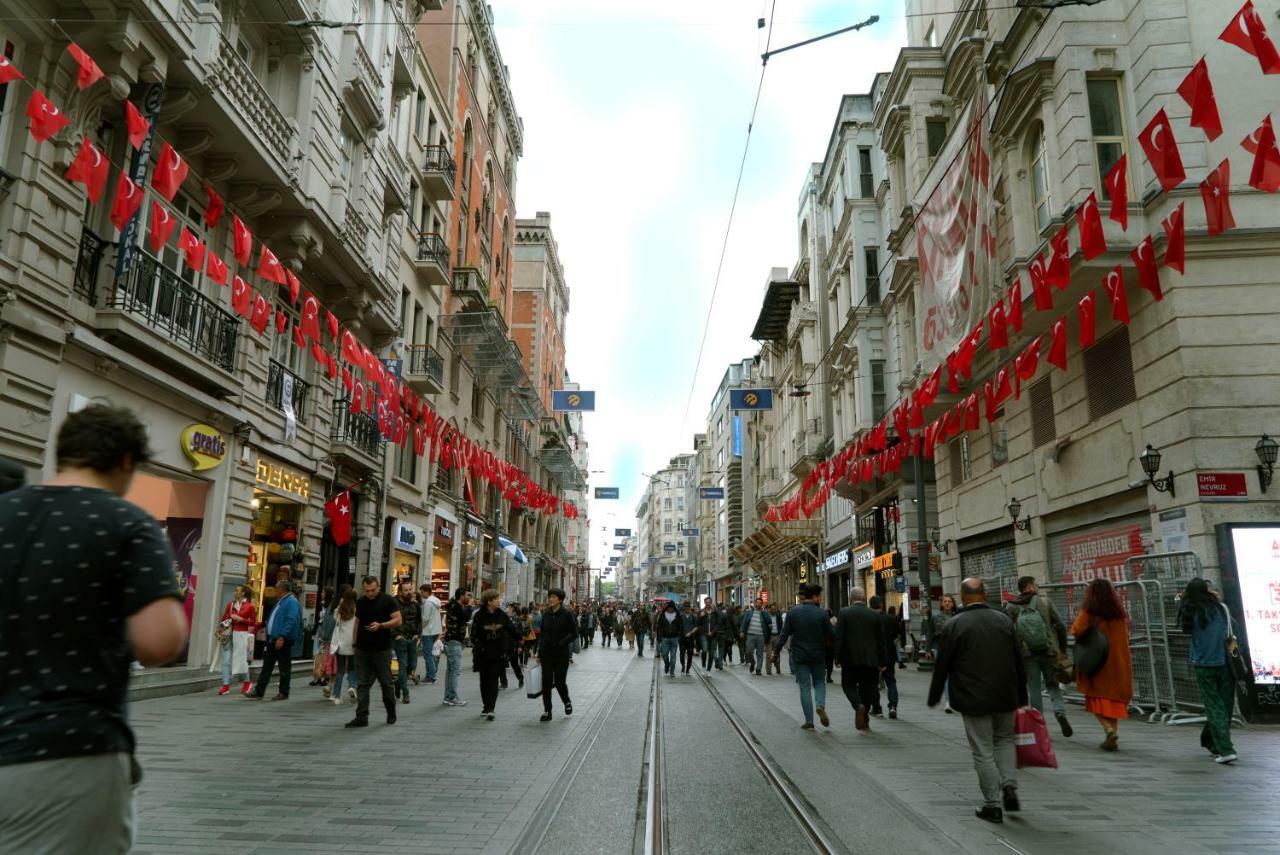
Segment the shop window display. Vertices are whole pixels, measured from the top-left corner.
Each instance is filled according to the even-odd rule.
[[[305,564],[299,540],[299,532],[303,507],[297,503],[255,491],[249,563],[249,582],[262,626],[265,626],[275,602],[275,583],[282,578],[292,582],[301,603],[305,604],[308,600],[302,593],[307,582]],[[261,657],[262,641],[258,640],[255,646],[255,657]],[[308,593],[314,598],[314,591]]]

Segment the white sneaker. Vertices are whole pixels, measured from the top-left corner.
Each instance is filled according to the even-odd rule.
[[[331,699],[332,703],[335,705],[342,705],[343,701],[340,695]]]
[[[1229,754],[1223,755],[1215,758],[1215,763],[1222,764],[1229,764],[1234,762],[1238,759],[1238,755],[1234,752]]]
[[[357,700],[357,694],[355,688],[349,687],[347,691],[347,696],[352,700]]]

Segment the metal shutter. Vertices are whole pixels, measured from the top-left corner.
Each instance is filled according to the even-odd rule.
[[[1094,421],[1136,400],[1136,393],[1128,327],[1122,326],[1098,341],[1084,352],[1087,397],[1090,420]]]
[[[1051,378],[1046,377],[1031,386],[1029,391],[1032,426],[1032,439],[1034,448],[1053,442],[1056,438],[1056,429]]]

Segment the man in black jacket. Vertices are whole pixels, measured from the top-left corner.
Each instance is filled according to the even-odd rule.
[[[416,647],[421,628],[421,603],[414,592],[412,580],[405,577],[399,583],[395,602],[401,614],[401,623],[392,633],[392,650],[398,665],[398,676],[394,687],[395,695],[404,704],[409,704],[409,677],[416,672]]]
[[[1003,809],[1014,813],[1020,809],[1017,791],[1014,734],[1016,709],[1029,703],[1024,660],[1012,620],[1002,612],[987,606],[985,587],[979,578],[967,578],[961,585],[962,609],[942,627],[935,641],[939,651],[927,702],[933,708],[942,700],[944,687],[949,687],[950,705],[962,714],[985,804],[974,812],[980,819],[995,823],[1003,823]]]
[[[851,604],[839,612],[836,632],[835,659],[841,665],[842,689],[855,711],[855,728],[862,731],[869,730],[869,712],[878,700],[878,677],[884,671],[885,629],[882,615],[867,606],[865,589],[854,586],[849,595]]]
[[[467,627],[471,619],[470,596],[466,588],[460,586],[445,607],[444,648],[447,660],[446,684],[443,704],[451,706],[465,706],[467,702],[458,694],[458,684],[461,672],[462,652]]]
[[[573,614],[562,605],[565,593],[562,589],[553,589],[548,592],[549,605],[543,615],[538,642],[537,659],[541,666],[543,683],[542,694],[544,712],[539,721],[546,722],[552,719],[552,688],[557,691],[564,706],[565,716],[572,715],[572,707],[566,683],[568,669],[572,655],[574,642],[579,637],[579,628]]]
[[[896,644],[901,624],[895,616],[884,613],[884,602],[877,596],[871,596],[869,603],[870,610],[878,616],[882,625],[882,636],[881,663],[883,667],[880,675],[885,685],[889,710],[889,718],[896,719],[899,698],[895,668],[899,663]],[[879,717],[883,715],[877,686],[874,696],[875,700],[871,710],[871,715]]]

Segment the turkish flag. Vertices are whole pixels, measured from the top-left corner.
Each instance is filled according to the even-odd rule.
[[[1021,332],[1023,326],[1021,279],[1016,277],[1008,292],[1008,300],[1007,319],[1014,332]]]
[[[1130,253],[1138,272],[1139,287],[1149,292],[1157,301],[1162,300],[1162,292],[1154,252],[1152,239],[1149,235]]]
[[[964,406],[964,412],[963,429],[967,431],[977,430],[979,427],[979,398],[977,393],[972,393],[966,400]]]
[[[336,360],[332,354],[326,352],[326,364],[327,374],[330,380],[336,379],[338,375],[338,368]]]
[[[332,497],[325,505],[325,511],[330,523],[330,535],[335,545],[342,546],[350,543],[351,533],[351,522],[352,510],[349,490],[345,490]]]
[[[1080,232],[1081,250],[1085,261],[1091,260],[1107,250],[1107,246],[1098,202],[1095,194],[1091,192],[1077,211],[1077,224]]]
[[[1009,366],[1006,365],[997,370],[993,386],[993,401],[996,407],[1013,395],[1011,372]]]
[[[1177,270],[1180,274],[1184,274],[1185,254],[1184,210],[1186,203],[1180,203],[1162,223],[1167,239],[1167,243],[1163,261],[1164,266]]]
[[[123,232],[129,221],[136,215],[144,200],[144,193],[128,175],[122,172],[118,181],[110,217],[117,230]]]
[[[1065,373],[1067,369],[1066,340],[1066,318],[1062,317],[1055,321],[1051,328],[1051,336],[1047,362]]]
[[[987,315],[989,336],[988,341],[988,351],[991,352],[1008,347],[1007,322],[1005,308],[1003,300],[997,299]]]
[[[232,309],[237,313],[246,318],[250,317],[253,294],[251,287],[237,274],[233,277],[232,290]]]
[[[311,355],[316,362],[323,364],[325,361],[325,352],[319,341],[313,341],[311,345]]]
[[[1139,140],[1149,160],[1163,190],[1167,192],[1180,184],[1187,177],[1165,108],[1161,108],[1139,135]]]
[[[14,81],[24,79],[24,75],[16,68],[8,57],[0,53],[0,86]]]
[[[158,255],[163,247],[167,244],[173,232],[177,226],[177,221],[169,211],[157,201],[153,201],[151,213],[148,240],[153,253]]]
[[[1042,255],[1037,255],[1028,265],[1035,301],[1036,309],[1042,311],[1051,311],[1053,307],[1053,297],[1046,278],[1047,271]]]
[[[1222,125],[1207,66],[1206,60],[1202,57],[1178,87],[1177,92],[1191,108],[1190,125],[1203,130],[1210,141],[1214,140],[1222,133]]]
[[[102,70],[90,56],[77,44],[73,42],[67,46],[67,53],[71,55],[78,68],[77,77],[77,85],[80,90],[84,90],[105,76]]]
[[[134,148],[140,150],[144,143],[150,128],[150,122],[144,117],[140,113],[132,102],[126,100],[125,108],[126,123],[129,141]]]
[[[296,304],[300,293],[300,283],[297,277],[292,270],[285,268],[286,281],[289,292],[291,305]]]
[[[151,187],[167,201],[171,202],[178,189],[185,180],[189,171],[188,165],[166,141],[162,146],[151,182]]]
[[[343,359],[352,364],[357,366],[361,366],[361,355],[358,342],[353,333],[349,330],[343,330],[341,333],[341,354]]]
[[[95,204],[99,202],[109,175],[110,163],[100,150],[85,136],[76,156],[65,174],[67,180],[83,183],[86,188],[88,198]]]
[[[326,324],[332,339],[337,340],[339,330],[337,318],[331,311],[326,310]]]
[[[1130,318],[1124,282],[1123,270],[1121,265],[1117,265],[1113,270],[1106,274],[1103,280],[1104,289],[1112,306],[1112,319],[1125,324],[1130,324]]]
[[[253,237],[247,228],[238,217],[233,216],[233,253],[236,260],[242,267],[247,267],[250,262]]]
[[[217,284],[225,286],[227,282],[228,270],[226,263],[210,250],[207,254],[206,269],[207,275]]]
[[[1262,20],[1251,2],[1247,0],[1219,38],[1238,47],[1257,58],[1264,74],[1280,74],[1280,54],[1266,33]]]
[[[1077,313],[1079,324],[1079,341],[1082,349],[1088,348],[1094,344],[1096,337],[1096,309],[1094,292],[1091,288],[1077,304]]]
[[[1127,155],[1122,155],[1110,169],[1104,179],[1104,184],[1107,196],[1110,200],[1109,219],[1119,223],[1123,230],[1127,230],[1128,218],[1127,204],[1128,200]]]
[[[1206,222],[1209,236],[1214,236],[1234,227],[1235,223],[1230,206],[1230,167],[1228,159],[1224,159],[1214,171],[1210,172],[1200,186],[1206,214]]]
[[[295,347],[301,349],[306,347],[306,342],[302,335],[300,327],[296,324],[294,324],[292,334]]]
[[[343,366],[341,369],[341,375],[343,384],[349,393],[353,387],[353,379],[351,373],[347,367]]]
[[[1051,240],[1052,255],[1044,276],[1046,282],[1059,290],[1064,290],[1070,285],[1070,265],[1069,226],[1063,225]]]
[[[1250,153],[1255,155],[1249,181],[1250,186],[1268,193],[1273,193],[1280,189],[1280,152],[1277,148],[1277,141],[1270,115],[1267,115],[1256,130],[1242,141],[1242,146]]]
[[[203,217],[204,221],[208,227],[215,228],[220,220],[225,208],[224,203],[220,196],[215,192],[208,182],[204,182],[204,190],[208,198],[208,200]]]
[[[1015,360],[1015,384],[1014,397],[1020,399],[1021,383],[1030,380],[1037,373],[1040,352],[1043,336],[1037,336]]]
[[[39,89],[33,91],[26,108],[25,115],[30,119],[30,135],[38,142],[44,142],[59,132],[69,121],[62,113]]]
[[[288,316],[282,311],[278,309],[275,313],[275,322],[277,335],[282,335],[288,327]]]
[[[177,246],[185,255],[188,267],[197,272],[201,271],[204,265],[204,259],[206,247],[204,243],[200,241],[184,227],[179,234]]]
[[[264,334],[271,319],[271,314],[270,307],[265,297],[260,293],[255,293],[249,322],[251,327],[260,335]]]
[[[318,300],[313,294],[308,293],[303,301],[302,316],[300,323],[302,335],[308,340],[315,341],[320,339],[319,319],[320,305]]]
[[[286,279],[284,269],[276,255],[275,255],[265,244],[261,244],[260,257],[258,275],[268,281],[280,285],[286,285]]]

